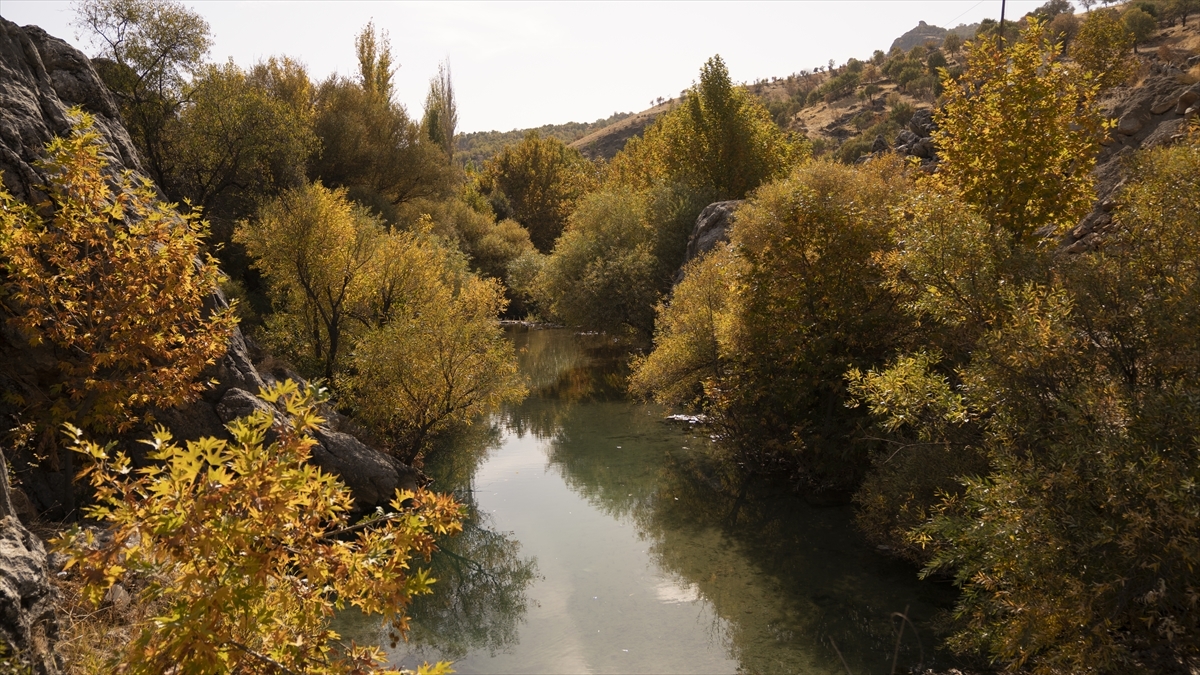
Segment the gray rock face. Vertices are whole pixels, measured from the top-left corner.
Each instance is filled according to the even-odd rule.
[[[386,508],[398,489],[416,490],[418,483],[418,472],[393,458],[367,446],[353,436],[340,432],[323,429],[314,434],[318,444],[312,448],[311,462],[331,473],[338,475],[354,494],[356,508],[363,511],[371,510],[377,506]]]
[[[741,199],[712,203],[703,209],[698,218],[688,242],[685,258],[685,264],[708,252],[720,243],[729,242],[729,229],[732,224],[736,210],[743,203]]]
[[[1136,150],[1172,144],[1184,137],[1187,121],[1196,111],[1188,112],[1200,98],[1200,84],[1181,84],[1178,70],[1155,62],[1149,76],[1137,88],[1119,87],[1109,92],[1101,103],[1102,114],[1119,122],[1098,157],[1095,171],[1098,200],[1095,207],[1078,225],[1063,236],[1060,245],[1068,252],[1075,253],[1091,249],[1109,229],[1119,226],[1111,214],[1124,182],[1126,162]]]
[[[688,263],[700,257],[718,245],[729,241],[729,229],[732,224],[736,210],[744,200],[730,200],[711,204],[701,211],[689,239],[684,260],[674,279],[674,284],[680,283],[684,277],[684,269]]]
[[[0,168],[6,188],[19,200],[35,204],[43,196],[35,187],[45,180],[34,164],[43,154],[44,145],[57,136],[66,135],[72,126],[67,111],[76,105],[93,115],[96,129],[105,139],[109,147],[110,170],[117,172],[126,169],[141,172],[141,165],[130,137],[122,125],[118,109],[109,92],[85,56],[62,40],[52,37],[36,26],[20,27],[0,16]]]
[[[45,549],[40,539],[24,527],[18,519],[10,499],[6,461],[0,452],[0,637],[31,665],[34,672],[43,675],[59,673],[59,665],[53,653],[53,646],[57,638],[58,626],[53,607],[54,589],[49,583]]]

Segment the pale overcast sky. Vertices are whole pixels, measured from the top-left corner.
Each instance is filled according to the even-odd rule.
[[[706,58],[721,53],[735,80],[746,81],[788,74],[834,61],[868,57],[874,49],[887,50],[893,39],[922,21],[944,27],[999,17],[1001,0],[858,0],[783,2],[417,2],[297,0],[183,0],[209,22],[214,41],[210,59],[248,66],[271,55],[286,54],[306,63],[313,79],[356,73],[353,39],[369,19],[390,33],[394,57],[401,65],[396,78],[398,97],[413,115],[420,115],[429,79],[442,59],[450,58],[458,102],[460,131],[505,130],[572,121],[592,121],[619,112],[647,109],[652,98],[674,96],[692,83]],[[90,53],[94,52],[73,25],[72,2],[47,0],[2,0],[0,15],[21,25],[35,24]],[[1045,1],[1009,0],[1006,11],[1009,18],[1019,17]]]

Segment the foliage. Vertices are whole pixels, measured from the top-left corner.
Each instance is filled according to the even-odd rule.
[[[400,105],[388,101],[357,83],[345,79],[331,78],[321,84],[317,91],[315,130],[321,144],[321,150],[313,159],[310,176],[331,186],[348,188],[357,200],[375,208],[386,216],[390,208],[419,197],[438,198],[450,195],[454,173],[441,147],[432,143]]]
[[[743,466],[753,471],[776,469],[798,472],[812,487],[852,486],[866,469],[869,444],[850,442],[863,413],[846,408],[842,373],[858,364],[881,363],[904,333],[906,322],[893,294],[879,283],[884,278],[880,255],[892,245],[890,210],[907,184],[899,160],[881,157],[858,168],[818,161],[801,166],[788,179],[764,186],[739,210],[731,233],[733,247],[690,264],[670,303],[659,307],[654,352],[637,363],[631,382],[635,391],[707,411]]]
[[[935,117],[939,127],[933,135],[941,156],[937,176],[961,190],[963,197],[986,213],[993,224],[1004,228],[1023,241],[1043,228],[1056,232],[1075,225],[1091,206],[1094,198],[1091,172],[1105,126],[1094,105],[1097,87],[1081,76],[1076,67],[1058,59],[1059,47],[1046,39],[1044,26],[1031,18],[1019,39],[1002,49],[995,40],[983,39],[973,41],[967,55],[968,71],[957,83],[943,75],[947,99]]]
[[[1133,45],[1131,36],[1115,10],[1106,9],[1089,12],[1080,27],[1070,50],[1070,57],[1092,74],[1103,90],[1125,83],[1131,76],[1135,65],[1129,52]]]
[[[316,673],[376,672],[382,658],[378,649],[335,649],[339,636],[328,627],[335,610],[350,606],[381,615],[402,635],[408,628],[405,610],[413,596],[428,593],[434,580],[416,563],[430,558],[436,537],[460,530],[460,508],[452,499],[427,492],[397,492],[390,512],[350,526],[352,497],[345,485],[306,462],[318,424],[313,390],[302,392],[290,381],[263,392],[264,401],[278,406],[289,422],[276,421],[274,413],[262,410],[230,424],[231,442],[207,437],[179,447],[163,429],[155,433],[150,457],[160,463],[136,470],[127,454],[84,440],[80,430],[72,428],[73,448],[91,462],[82,473],[95,489],[97,501],[87,515],[110,524],[111,538],[101,544],[90,529],[73,528],[57,542],[86,580],[88,597],[98,605],[108,588],[130,573],[151,579],[143,601],[163,603],[164,612],[141,626],[141,633],[111,665],[127,673],[311,672]],[[448,672],[445,663],[425,672]]]
[[[656,300],[657,262],[653,254],[654,231],[648,221],[646,199],[627,187],[593,192],[581,201],[553,252],[546,260],[537,282],[546,308],[554,315],[570,325],[606,330],[623,330],[647,337],[653,327],[653,307]]]
[[[302,183],[307,159],[317,146],[306,101],[299,105],[281,98],[231,62],[221,66],[211,65],[198,68],[192,83],[192,101],[179,112],[176,122],[167,128],[167,145],[176,160],[170,181],[177,192],[199,207],[211,218],[215,214],[235,218],[249,215],[256,199]],[[307,88],[307,78],[303,71],[276,74],[280,66],[289,65],[278,61],[260,66],[262,76],[289,76],[304,79],[290,86]]]
[[[390,312],[387,323],[368,333],[355,346],[347,374],[335,380],[355,415],[388,436],[394,452],[408,462],[418,458],[429,438],[456,425],[469,424],[475,417],[503,403],[519,401],[526,393],[518,377],[513,347],[498,328],[495,318],[505,306],[503,287],[496,281],[468,277],[456,288],[450,279],[432,279],[424,290],[426,297],[400,298]]]
[[[669,302],[660,303],[656,309],[654,348],[648,356],[635,359],[629,385],[631,393],[640,396],[652,396],[661,403],[703,410],[706,406],[705,388],[725,380],[725,364],[731,355],[722,352],[731,342],[731,332],[734,318],[731,311],[730,298],[740,259],[728,247],[714,250],[684,267],[684,277],[672,292]]]
[[[912,557],[931,556],[927,570],[953,572],[964,591],[958,607],[959,630],[950,643],[960,650],[979,651],[1007,669],[1040,672],[1094,672],[1161,671],[1195,658],[1200,649],[1193,568],[1200,559],[1197,534],[1200,409],[1195,405],[1200,345],[1196,324],[1199,274],[1195,236],[1200,146],[1195,137],[1183,146],[1154,149],[1141,158],[1115,212],[1120,224],[1094,253],[1062,259],[1004,241],[971,206],[957,206],[953,192],[936,192],[913,199],[900,232],[906,245],[888,260],[892,281],[921,320],[925,349],[900,358],[883,371],[850,374],[852,388],[872,409],[906,466],[877,474],[880,482],[859,496],[866,514],[880,527],[888,527],[878,515],[892,509],[894,526],[909,529],[905,542]],[[916,467],[943,475],[921,479]],[[962,457],[976,456],[974,468],[962,465]],[[895,489],[916,477],[905,495]],[[958,471],[959,487],[944,489]]]
[[[545,253],[553,248],[578,200],[591,188],[594,182],[593,166],[577,151],[554,138],[544,137],[531,130],[519,144],[506,147],[486,163],[480,177],[481,191],[488,197],[499,218],[513,218],[528,230],[530,239],[538,250]]]
[[[422,126],[430,141],[441,148],[448,158],[452,158],[455,150],[455,132],[457,125],[457,109],[449,62],[439,64],[438,73],[430,82],[430,90],[427,96]]]
[[[1137,45],[1144,42],[1152,36],[1157,28],[1157,21],[1153,16],[1142,9],[1137,7],[1133,7],[1124,12],[1122,16],[1122,22],[1128,32],[1135,49]]]
[[[450,199],[439,201],[417,199],[398,210],[398,221],[403,228],[416,229],[423,216],[431,222],[433,234],[454,245],[468,257],[472,269],[483,275],[503,281],[508,279],[508,268],[511,262],[527,252],[534,250],[527,231],[518,223],[510,219],[497,222],[489,209],[482,213],[471,206],[463,199]]]
[[[459,423],[494,404],[521,395],[515,379],[515,358],[499,333],[495,315],[504,309],[503,291],[497,282],[480,280],[468,271],[462,255],[439,244],[430,234],[434,221],[424,215],[412,231],[386,231],[379,219],[348,200],[345,190],[331,190],[318,183],[287,192],[262,206],[258,218],[242,224],[235,238],[246,246],[270,284],[277,311],[266,322],[268,342],[284,357],[294,358],[303,371],[319,374],[336,386],[343,403],[392,440],[392,452],[406,458],[418,455],[429,436]]]
[[[609,181],[644,189],[656,183],[680,183],[709,202],[725,199],[741,199],[762,183],[784,176],[793,163],[803,158],[804,148],[792,144],[774,123],[769,112],[742,88],[734,87],[721,56],[713,56],[701,69],[699,83],[690,90],[682,105],[663,115],[637,140],[632,140],[613,161],[609,173]]]
[[[119,101],[123,120],[147,165],[151,178],[170,193],[172,169],[176,160],[167,146],[164,132],[178,111],[189,99],[188,75],[198,70],[212,42],[208,25],[198,13],[173,0],[82,0],[76,6],[77,18],[75,23],[100,49],[100,58],[94,62],[100,76]]]
[[[347,200],[344,190],[331,190],[317,183],[290,190],[262,205],[255,219],[241,223],[234,239],[244,245],[271,286],[277,313],[268,319],[270,342],[285,356],[293,358],[308,371],[321,373],[328,380],[339,367],[352,332],[371,320],[373,295],[381,285],[378,278],[383,265],[385,234],[380,220]]]
[[[180,215],[173,206],[160,202],[150,184],[136,184],[128,174],[114,179],[105,173],[104,146],[87,115],[75,109],[76,122],[70,136],[50,142],[42,168],[49,174],[48,201],[35,209],[16,202],[0,189],[0,252],[4,267],[3,310],[11,326],[33,345],[49,352],[55,363],[53,380],[26,384],[25,390],[5,394],[38,420],[47,435],[66,420],[100,433],[130,429],[145,408],[178,406],[197,397],[205,384],[197,379],[203,369],[223,354],[235,320],[229,308],[207,313],[204,303],[216,287],[219,273],[213,260],[202,252],[206,226],[193,215]]]

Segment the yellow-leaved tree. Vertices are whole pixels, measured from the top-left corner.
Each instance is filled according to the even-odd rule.
[[[485,280],[470,272],[462,254],[441,244],[431,233],[434,224],[428,216],[421,218],[412,232],[387,232],[380,220],[349,200],[345,190],[331,190],[317,183],[297,188],[263,204],[256,219],[241,224],[234,238],[243,243],[270,283],[276,312],[266,321],[268,341],[284,356],[295,359],[303,372],[325,377],[334,387],[344,405],[381,435],[392,453],[409,462],[419,457],[430,436],[474,417],[494,405],[523,396],[513,348],[500,331],[498,316],[505,306],[502,286],[495,280]]]
[[[204,368],[223,354],[236,320],[230,309],[205,310],[206,299],[216,290],[219,270],[202,245],[208,227],[194,215],[183,215],[159,200],[152,186],[127,174],[113,179],[105,173],[104,145],[89,116],[76,109],[73,133],[48,144],[49,157],[41,166],[49,174],[48,201],[36,209],[18,202],[0,189],[0,255],[4,268],[2,307],[7,320],[32,347],[49,354],[54,366],[35,383],[19,377],[22,387],[5,394],[38,424],[49,440],[64,421],[101,433],[128,430],[147,407],[174,407],[197,397],[206,383],[197,379]]]
[[[972,42],[967,54],[968,76],[955,80],[943,70],[946,102],[936,115],[939,128],[934,134],[941,161],[936,172],[940,179],[960,190],[966,201],[978,207],[994,225],[1007,229],[1021,242],[1043,228],[1060,229],[1073,226],[1091,207],[1094,199],[1092,169],[1105,126],[1094,104],[1099,85],[1079,71],[1079,66],[1059,60],[1060,47],[1048,36],[1043,24],[1031,19],[1018,40],[1004,45],[986,37]]]
[[[414,595],[429,593],[434,579],[418,565],[435,551],[435,538],[460,531],[461,508],[449,497],[426,492],[397,492],[391,510],[351,525],[352,494],[338,479],[307,463],[314,430],[322,421],[315,412],[315,393],[288,381],[263,392],[262,398],[279,412],[263,410],[229,424],[232,441],[205,438],[179,446],[161,429],[154,435],[151,466],[135,470],[127,454],[84,440],[81,430],[73,429],[73,449],[87,458],[84,474],[95,490],[96,501],[86,515],[107,524],[111,537],[100,543],[91,529],[72,528],[57,543],[84,578],[86,597],[98,604],[111,586],[131,573],[149,581],[140,600],[161,611],[138,626],[133,640],[105,666],[115,672],[152,675],[163,673],[384,673],[380,649],[344,646],[329,625],[335,611],[353,606],[369,614],[381,614],[398,635],[408,630],[405,610]],[[421,673],[449,673],[448,664],[420,668]]]

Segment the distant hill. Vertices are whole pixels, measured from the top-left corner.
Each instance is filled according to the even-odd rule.
[[[965,40],[972,38],[979,27],[978,23],[969,25],[961,24],[953,30],[930,25],[923,21],[919,21],[919,25],[894,40],[888,52],[898,48],[906,52],[917,46],[924,45],[931,40],[940,46],[946,35],[952,32]]]
[[[604,127],[574,141],[570,145],[590,159],[611,159],[622,150],[629,139],[639,135],[663,113],[668,111],[677,105],[679,99],[672,99],[647,110],[631,115],[620,121]]]
[[[520,142],[529,131],[535,131],[544,137],[553,137],[570,144],[599,130],[621,122],[638,114],[615,112],[612,116],[589,123],[571,122],[555,125],[545,125],[531,129],[515,129],[507,132],[491,131],[466,133],[457,135],[455,159],[463,165],[471,165],[480,166],[507,145]]]

